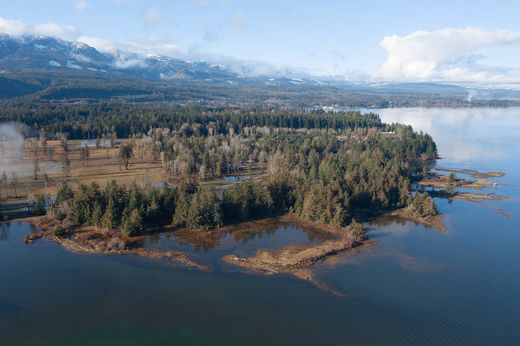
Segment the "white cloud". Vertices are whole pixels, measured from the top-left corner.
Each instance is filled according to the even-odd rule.
[[[112,52],[116,50],[117,49],[116,45],[113,41],[103,38],[95,37],[81,36],[77,38],[77,42],[81,42],[93,47],[100,51],[105,52]]]
[[[142,67],[142,68],[146,67],[146,63],[140,58],[136,57],[132,55],[130,56],[125,55],[127,54],[120,54],[114,64],[114,68],[124,69],[136,67]]]
[[[16,20],[10,20],[0,17],[0,32],[5,33],[11,35],[20,35],[27,32],[27,25],[20,21]]]
[[[75,9],[79,11],[83,11],[87,9],[88,9],[89,5],[87,1],[85,0],[76,0],[74,5]]]
[[[80,35],[79,31],[72,25],[64,25],[64,26],[53,23],[45,23],[34,25],[29,25],[17,20],[9,20],[0,17],[0,33],[5,33],[10,35],[19,36],[25,34],[37,34],[56,37],[66,40],[76,40]]]
[[[66,40],[75,40],[79,37],[80,33],[74,26],[70,25],[61,26],[54,23],[46,23],[42,24],[34,25],[33,29],[34,33],[49,36],[57,37]]]
[[[130,41],[114,41],[107,39],[98,37],[80,36],[76,41],[84,43],[95,48],[100,51],[113,53],[117,51],[124,51],[145,54],[158,54],[168,56],[177,56],[186,54],[186,51],[181,50],[175,45],[158,41],[152,39],[138,42]]]
[[[434,31],[419,31],[403,36],[394,35],[385,37],[381,43],[382,48],[388,52],[388,57],[381,69],[377,72],[375,77],[379,79],[397,81],[444,81],[467,82],[506,83],[520,83],[520,70],[513,67],[490,66],[479,62],[485,57],[477,53],[482,49],[497,46],[520,45],[520,32],[516,32],[501,30],[486,30],[479,28],[469,27],[465,28],[453,28]]]

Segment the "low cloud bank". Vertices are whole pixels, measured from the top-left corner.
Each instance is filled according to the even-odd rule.
[[[378,79],[396,81],[436,81],[459,82],[496,83],[520,83],[520,69],[514,67],[486,65],[480,61],[486,58],[478,51],[491,47],[520,46],[520,32],[516,32],[504,30],[487,30],[480,28],[469,27],[465,28],[451,28],[434,31],[418,31],[404,36],[394,35],[385,37],[381,43],[382,48],[387,52],[388,56],[382,67],[374,76]]]
[[[53,23],[45,23],[34,25],[30,25],[18,20],[11,20],[0,17],[0,33],[5,33],[10,35],[19,36],[25,34],[37,34],[47,36],[51,36],[66,40],[73,41],[77,39],[80,35],[79,31],[73,25],[60,25]]]

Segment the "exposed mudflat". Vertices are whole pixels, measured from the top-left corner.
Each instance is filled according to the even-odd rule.
[[[460,192],[456,193],[455,198],[465,200],[473,200],[477,199],[488,200],[495,200],[493,201],[503,200],[507,199],[507,196],[500,195],[493,193],[489,193],[485,194],[479,193]]]
[[[317,262],[323,260],[328,259],[337,254],[345,252],[358,246],[363,243],[363,236],[355,235],[349,227],[334,229],[335,238],[319,244],[310,244],[306,245],[292,244],[279,250],[263,249],[258,250],[254,257],[244,258],[231,254],[223,257],[223,261],[228,264],[244,268],[250,271],[269,275],[276,274],[290,274],[301,279],[308,280],[312,282],[319,287],[328,290],[335,294],[340,294],[339,292],[335,292],[321,283],[315,280],[310,269]],[[332,232],[331,228],[328,232]]]
[[[487,172],[482,172],[472,169],[453,169],[442,167],[436,167],[435,169],[440,171],[458,173],[468,175],[474,178],[480,179],[497,178],[505,176],[504,172],[493,171]]]
[[[457,179],[451,184],[451,188],[459,188],[482,189],[494,185],[494,183],[481,179],[477,180]],[[419,185],[446,189],[450,188],[450,184],[448,176],[440,176],[438,177],[434,177],[429,179],[425,179],[419,182]]]
[[[201,270],[207,270],[208,268],[191,260],[187,254],[177,251],[154,249],[147,249],[139,247],[139,237],[134,238],[122,237],[119,231],[101,228],[91,227],[81,227],[66,234],[61,236],[56,234],[55,230],[61,224],[59,221],[43,217],[41,218],[31,218],[30,221],[41,230],[26,236],[25,241],[32,242],[38,239],[47,239],[56,242],[68,250],[74,252],[83,253],[113,255],[133,254],[138,256],[159,259],[165,259],[174,264],[179,266]]]

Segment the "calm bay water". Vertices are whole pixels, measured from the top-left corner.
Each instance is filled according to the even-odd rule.
[[[406,123],[431,134],[438,144],[441,157],[437,166],[506,172],[506,176],[492,180],[503,184],[485,191],[505,195],[507,199],[476,204],[459,201],[437,200],[440,210],[445,215],[448,231],[443,233],[413,223],[390,219],[380,219],[370,225],[370,238],[376,241],[376,247],[336,258],[335,266],[324,263],[317,266],[318,279],[346,295],[340,298],[308,283],[284,276],[268,277],[244,274],[239,270],[216,264],[210,273],[178,269],[165,263],[129,256],[107,256],[72,254],[49,242],[42,241],[24,246],[23,235],[31,231],[27,223],[13,223],[0,229],[0,345],[182,344],[243,345],[311,345],[380,344],[411,345],[484,344],[516,345],[520,343],[520,190],[520,143],[520,109],[390,109],[380,111],[383,121]],[[293,241],[304,243],[314,241],[296,228],[285,225],[282,229],[249,239],[225,239],[213,247],[196,249],[190,244],[181,244],[164,236],[148,240],[147,246],[182,248],[193,253],[195,257],[214,263],[226,252],[247,253],[274,242],[278,247]]]

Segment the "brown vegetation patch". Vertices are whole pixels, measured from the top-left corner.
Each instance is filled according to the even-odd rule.
[[[457,173],[464,174],[468,175],[474,178],[480,179],[497,178],[505,176],[504,172],[493,171],[487,172],[480,172],[476,170],[472,169],[452,169],[441,167],[434,168],[440,171]]]
[[[338,230],[336,239],[332,240],[328,240],[318,245],[308,244],[310,245],[292,244],[287,246],[279,250],[261,249],[257,251],[256,256],[249,258],[241,258],[234,255],[228,255],[223,258],[224,262],[266,274],[290,273],[294,275],[303,269],[309,268],[315,263],[320,260],[338,253],[346,251],[360,244],[362,240],[346,229]]]
[[[117,255],[131,254],[154,259],[166,259],[170,262],[177,265],[189,268],[194,268],[200,270],[209,270],[206,266],[197,263],[191,260],[185,253],[178,251],[138,248],[136,246],[141,242],[139,237],[130,238],[122,236],[120,231],[88,226],[69,231],[62,235],[56,234],[62,225],[60,221],[44,217],[27,219],[33,224],[38,227],[41,231],[32,233],[26,237],[25,242],[32,242],[38,239],[42,238],[54,241],[66,249],[73,252],[94,254]]]
[[[465,200],[481,199],[488,200],[503,200],[507,199],[507,197],[502,195],[498,195],[493,193],[484,194],[476,193],[460,192],[455,195],[455,198]]]
[[[310,244],[306,245],[296,244],[291,244],[279,250],[265,249],[261,249],[257,251],[256,256],[248,258],[242,258],[235,255],[229,255],[222,257],[225,263],[243,268],[255,273],[259,273],[267,275],[282,274],[289,274],[300,279],[308,281],[320,288],[326,291],[339,296],[345,296],[343,293],[317,280],[314,276],[311,267],[317,262],[322,260],[326,261],[331,259],[335,255],[348,251],[358,246],[363,244],[363,237],[358,235],[349,228],[335,228],[335,238],[331,240],[327,240],[317,245]],[[331,232],[332,228],[327,231]]]
[[[479,180],[456,179],[453,183],[451,187],[454,188],[462,188],[481,189],[493,185],[494,183],[484,180],[479,179]],[[429,179],[425,179],[419,182],[419,185],[424,186],[428,186],[438,188],[442,188],[446,189],[450,188],[450,184],[448,176],[440,176]]]

